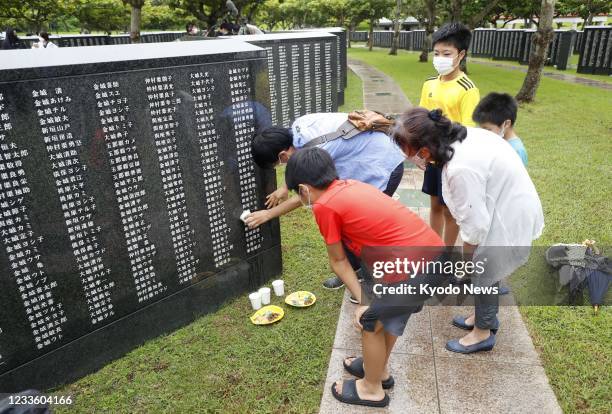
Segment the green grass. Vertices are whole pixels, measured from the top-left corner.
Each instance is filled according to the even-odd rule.
[[[612,242],[612,216],[610,208],[612,189],[612,114],[610,107],[612,92],[543,77],[534,103],[520,107],[517,123],[517,133],[524,140],[529,156],[529,172],[537,188],[543,204],[546,225],[543,235],[535,244],[542,246],[563,242],[580,242],[586,238],[595,239],[602,246],[610,246]],[[608,413],[610,409],[612,358],[612,313],[608,307],[595,316],[590,307],[558,307],[524,306],[521,310],[562,408],[567,412]],[[434,73],[431,63],[417,63],[417,53],[401,51],[398,56],[391,57],[384,48],[370,52],[363,48],[352,48],[349,53],[351,58],[363,60],[392,76],[413,103],[418,104],[422,82]],[[522,72],[474,64],[468,66],[472,79],[479,88],[482,96],[492,91],[507,92],[514,95],[520,89],[524,76]],[[519,297],[551,290],[552,273],[536,249],[531,260],[513,279],[513,289]]]
[[[306,209],[299,209],[281,219],[282,243],[284,266],[283,278],[289,290],[309,290],[317,294],[317,303],[310,309],[286,309],[285,319],[270,327],[258,327],[251,324],[247,318],[252,312],[246,295],[228,302],[217,312],[200,318],[193,323],[170,334],[150,341],[95,373],[54,392],[64,395],[73,395],[76,404],[70,407],[58,407],[57,412],[97,412],[120,413],[184,412],[287,413],[315,412],[319,405],[335,331],[342,294],[322,289],[321,282],[330,274],[324,245],[311,215]],[[349,72],[345,98],[347,110],[362,107],[362,86],[358,77]],[[278,169],[278,179],[283,180],[283,169]],[[273,296],[273,305],[282,302]]]
[[[595,75],[591,74],[577,73],[577,67],[579,59],[579,55],[571,55],[568,64],[568,68],[565,70],[559,70],[551,66],[545,66],[544,71],[552,73],[566,74],[599,81],[607,83],[612,83],[612,76],[606,75]],[[495,60],[487,58],[470,58],[470,61],[487,61],[502,65],[527,67],[527,65],[521,65],[515,61],[509,61]],[[363,42],[352,42],[356,47],[353,49],[357,50],[364,47],[365,43]],[[402,50],[400,53],[411,54],[418,56],[420,52]],[[379,49],[387,52],[388,48],[375,48],[375,51]],[[472,65],[467,68],[471,70]]]

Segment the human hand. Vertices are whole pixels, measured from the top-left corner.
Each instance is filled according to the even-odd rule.
[[[272,218],[270,213],[266,210],[260,210],[251,213],[246,217],[244,221],[247,226],[251,229],[256,228],[270,220]]]
[[[363,305],[359,305],[355,311],[354,316],[354,326],[359,330],[363,330],[363,327],[360,321],[361,316],[364,314],[367,309],[369,309],[369,306]]]
[[[265,204],[268,209],[276,206],[288,198],[288,190],[286,186],[282,186],[267,196]]]

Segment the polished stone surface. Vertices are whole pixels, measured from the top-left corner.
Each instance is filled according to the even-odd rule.
[[[238,218],[244,209],[262,209],[265,196],[275,188],[275,172],[258,170],[251,160],[250,143],[255,130],[270,123],[267,61],[264,49],[235,40],[212,42],[195,42],[67,48],[47,53],[26,50],[6,52],[15,60],[0,63],[0,273],[0,392],[33,388],[42,389],[75,379],[103,366],[146,340],[189,323],[202,314],[215,310],[223,301],[254,288],[281,271],[280,231],[277,219],[252,232]]]

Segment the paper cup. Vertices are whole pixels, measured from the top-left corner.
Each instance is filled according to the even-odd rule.
[[[271,289],[267,287],[261,287],[258,292],[260,295],[261,299],[261,303],[264,305],[268,305],[270,302],[270,297]]]
[[[259,292],[254,292],[250,294],[249,295],[249,299],[251,303],[252,308],[255,310],[261,309],[262,305],[261,296]]]
[[[282,280],[276,280],[272,282],[272,285],[276,296],[284,296],[284,281]]]

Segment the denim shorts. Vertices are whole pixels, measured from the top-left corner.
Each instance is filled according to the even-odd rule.
[[[385,306],[379,306],[380,302],[375,302],[367,309],[361,317],[360,320],[364,330],[369,332],[373,332],[377,321],[380,321],[383,326],[384,331],[394,336],[402,336],[410,316],[414,313],[421,312],[422,306],[393,307]]]
[[[422,192],[427,194],[431,196],[437,196],[441,205],[446,205],[443,199],[442,192],[442,176],[441,178],[442,169],[428,163],[425,171],[423,183],[422,188]]]

